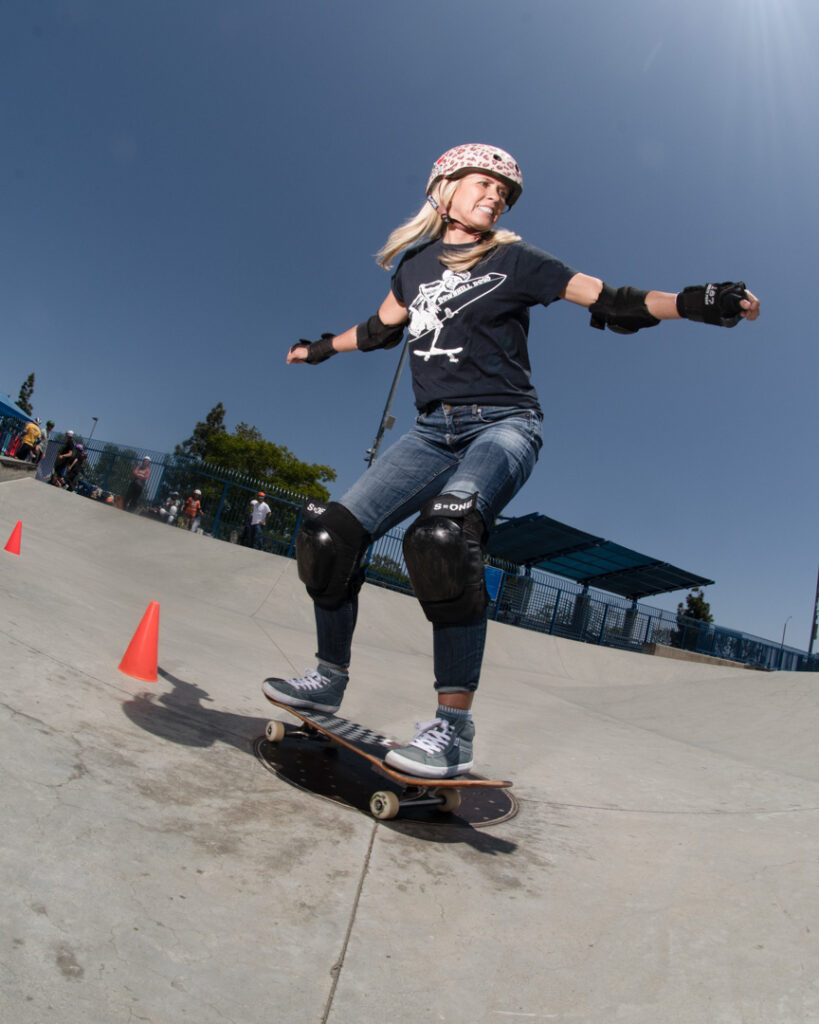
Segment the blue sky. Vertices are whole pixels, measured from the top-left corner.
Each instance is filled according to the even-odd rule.
[[[379,421],[400,350],[340,357],[318,367],[285,367],[285,351],[295,339],[341,331],[374,312],[390,283],[371,258],[393,226],[419,208],[430,165],[443,150],[465,141],[487,141],[512,151],[524,171],[524,196],[504,222],[532,243],[613,284],[673,290],[710,280],[744,279],[762,300],[763,318],[730,331],[678,322],[625,338],[589,329],[585,312],[564,302],[533,313],[530,340],[536,382],[544,408],[546,443],[536,473],[506,512],[540,512],[718,581],[706,592],[718,623],[764,636],[806,648],[819,559],[816,388],[819,364],[812,307],[817,259],[817,125],[819,6],[811,0],[620,0],[546,0],[302,3],[196,0],[7,0],[0,11],[0,173],[4,243],[0,249],[1,390],[16,398],[22,380],[35,371],[34,412],[85,434],[98,416],[96,438],[170,451],[217,402],[225,404],[229,429],[245,420],[304,460],[334,466],[336,498],[359,475]],[[413,419],[408,378],[396,398],[394,439]],[[673,609],[682,593],[651,601]]]

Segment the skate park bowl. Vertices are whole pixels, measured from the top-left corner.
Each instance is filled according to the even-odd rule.
[[[0,526],[4,541],[21,521],[20,554],[2,551],[2,694],[0,1020],[10,1024],[155,1022],[324,1024],[569,1022],[573,1024],[817,1024],[819,1017],[817,674],[757,672],[610,650],[491,622],[476,708],[476,772],[513,781],[514,813],[476,816],[431,812],[376,822],[365,808],[277,772],[263,738],[271,710],[259,688],[266,675],[296,675],[315,663],[314,617],[293,561],[169,527],[24,477],[0,482]],[[364,586],[343,715],[402,740],[434,712],[431,629],[412,597]],[[159,603],[157,682],[127,676],[117,667],[151,601]],[[304,750],[300,755],[331,789],[332,754]]]

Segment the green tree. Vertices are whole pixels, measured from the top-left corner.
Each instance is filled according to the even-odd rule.
[[[227,432],[224,423],[226,411],[220,401],[208,414],[205,421],[197,423],[190,438],[175,446],[174,455],[200,460],[207,457],[210,442],[214,437]]]
[[[677,615],[678,619],[682,618],[691,619],[707,623],[713,623],[714,618],[711,612],[710,605],[705,599],[704,595],[700,587],[694,587],[686,597],[686,604],[679,603],[677,607]]]
[[[703,650],[703,644],[708,638],[711,632],[704,627],[714,621],[709,604],[705,599],[700,587],[694,587],[686,597],[685,604],[679,603],[677,607],[677,621],[678,629],[676,633],[672,634],[672,642],[677,646],[691,650]],[[702,627],[695,625],[695,623],[703,623]]]
[[[408,573],[404,571],[398,562],[388,556],[381,554],[375,554],[368,565],[368,574],[386,582],[394,583],[402,589],[409,588],[411,584]]]
[[[198,422],[191,437],[174,449],[178,458],[194,459],[209,463],[215,476],[226,470],[236,477],[240,475],[249,486],[259,487],[267,491],[280,490],[325,500],[329,497],[329,490],[325,485],[337,479],[336,471],[329,466],[302,462],[287,448],[266,440],[257,428],[241,421],[230,434],[224,424],[226,412],[221,402],[210,411],[204,422]],[[185,473],[195,473],[194,467],[184,468],[180,465],[181,473],[173,479],[182,481]],[[175,486],[182,489],[178,481]]]
[[[122,449],[112,444],[106,444],[93,466],[86,462],[83,475],[87,482],[93,486],[98,486],[112,493],[123,495],[132,479],[134,466],[139,463],[139,454],[131,448]]]
[[[33,394],[35,379],[35,374],[32,372],[21,386],[16,403],[20,409],[30,416],[33,416],[33,407],[31,403],[31,399]]]
[[[330,493],[324,485],[336,479],[336,472],[328,466],[302,462],[286,447],[277,445],[264,439],[255,427],[239,424],[233,434],[214,435],[208,445],[207,462],[242,473],[252,478],[268,482],[269,486],[326,500]]]

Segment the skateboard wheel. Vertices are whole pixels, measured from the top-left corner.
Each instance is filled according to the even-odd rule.
[[[265,735],[269,741],[275,743],[281,741],[285,735],[285,727],[283,723],[276,720],[268,721],[265,731]]]
[[[458,789],[452,788],[446,788],[441,791],[442,801],[439,809],[444,812],[454,812],[460,807],[462,800],[462,794]]]
[[[400,806],[400,802],[398,797],[393,791],[380,791],[373,794],[370,800],[370,808],[371,812],[376,819],[383,820],[394,818],[397,814]]]

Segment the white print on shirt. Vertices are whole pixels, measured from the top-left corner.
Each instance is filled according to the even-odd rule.
[[[450,362],[460,362],[456,357],[464,348],[439,349],[436,344],[446,320],[453,318],[464,308],[495,289],[506,280],[506,275],[494,271],[472,279],[470,271],[460,272],[445,270],[440,280],[420,285],[418,293],[409,308],[409,343],[415,343],[431,333],[432,337],[428,351],[413,350],[413,355],[423,356],[425,363],[433,356],[447,356]]]

